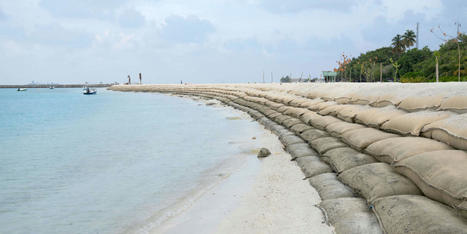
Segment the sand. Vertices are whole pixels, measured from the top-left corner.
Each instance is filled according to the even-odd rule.
[[[240,166],[221,181],[208,189],[196,199],[184,205],[184,211],[146,232],[151,233],[333,233],[333,228],[325,224],[323,213],[315,205],[321,201],[319,196],[315,189],[309,185],[308,181],[302,180],[303,174],[294,162],[290,161],[290,155],[285,152],[276,136],[264,129],[261,125],[257,123],[255,145],[271,149],[272,155],[263,159],[259,159],[253,154],[249,155]]]

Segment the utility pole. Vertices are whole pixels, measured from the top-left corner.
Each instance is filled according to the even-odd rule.
[[[380,82],[382,82],[382,64],[380,61]],[[418,25],[418,24],[417,23],[417,25]],[[417,26],[417,28],[418,28],[418,27]],[[418,48],[418,47],[417,46],[417,48]]]
[[[417,21],[416,28],[416,39],[417,37],[416,42],[416,48],[419,49],[419,24]]]

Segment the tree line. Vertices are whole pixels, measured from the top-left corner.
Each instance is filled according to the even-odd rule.
[[[397,81],[406,82],[423,82],[448,81],[467,81],[467,52],[467,34],[459,33],[454,37],[449,37],[444,33],[441,34],[443,41],[438,50],[432,51],[427,47],[421,49],[413,48],[416,42],[416,34],[411,30],[407,30],[402,35],[398,34],[392,39],[391,45],[366,52],[355,58],[350,58],[343,54],[337,63],[338,67],[334,69],[338,74],[337,81],[360,82]]]

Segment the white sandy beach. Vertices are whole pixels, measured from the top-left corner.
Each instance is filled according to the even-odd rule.
[[[257,159],[256,154],[250,153],[239,167],[231,173],[225,176],[223,180],[199,194],[197,198],[185,202],[183,211],[159,225],[155,226],[146,232],[153,233],[333,233],[332,228],[325,224],[323,214],[319,208],[314,206],[320,202],[319,194],[310,186],[306,180],[302,180],[303,175],[299,168],[290,160],[290,156],[282,149],[282,145],[275,135],[264,129],[261,125],[257,124],[255,140],[251,139],[253,136],[246,136],[246,139],[250,139],[248,143],[244,142],[240,147],[251,148],[265,147],[271,150],[272,155],[263,159]],[[235,115],[240,115],[245,118],[249,118],[244,114],[234,110]]]

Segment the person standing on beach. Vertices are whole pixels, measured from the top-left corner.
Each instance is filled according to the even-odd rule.
[[[129,74],[128,76],[128,83],[130,86],[131,83],[131,79]]]
[[[141,86],[142,82],[142,75],[143,74],[139,73],[139,83]]]

